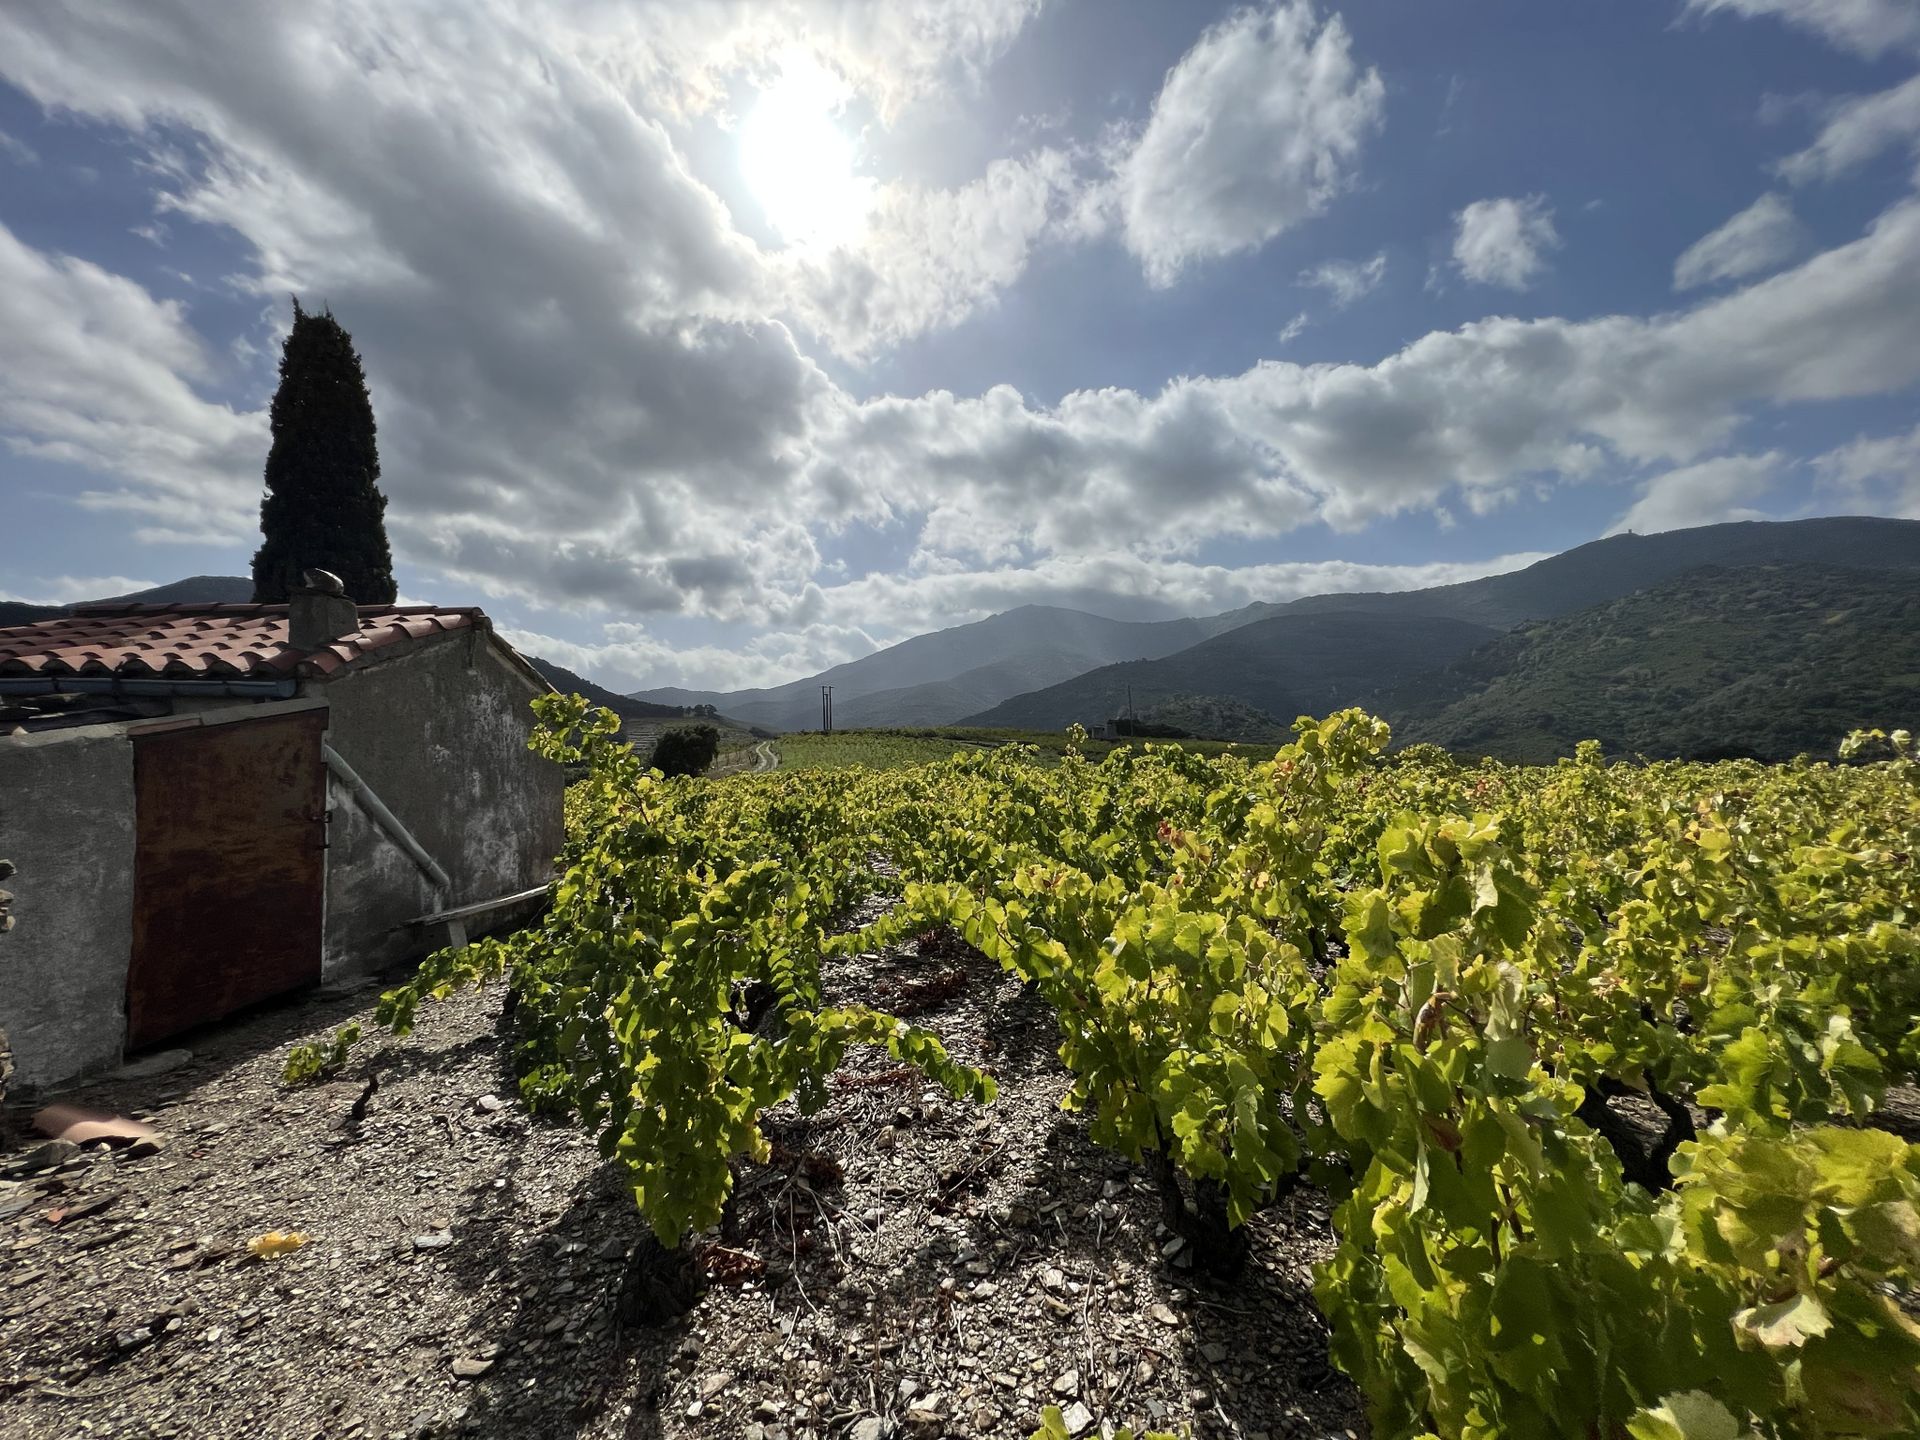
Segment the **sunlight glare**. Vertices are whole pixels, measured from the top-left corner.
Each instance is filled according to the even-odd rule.
[[[785,65],[777,81],[762,92],[738,133],[739,161],[744,179],[768,220],[788,244],[827,249],[853,239],[863,227],[874,182],[853,173],[854,145],[834,122],[841,96],[834,78],[816,65],[803,62]]]

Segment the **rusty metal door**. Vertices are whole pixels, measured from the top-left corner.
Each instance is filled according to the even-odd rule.
[[[324,895],[325,785],[321,743],[328,711],[313,709],[210,726],[174,729],[135,737],[136,859],[132,952],[128,986],[128,1048],[135,1049],[320,979]]]

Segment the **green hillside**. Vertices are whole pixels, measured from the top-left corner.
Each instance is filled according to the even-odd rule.
[[[1830,757],[1839,738],[1854,727],[1910,725],[1920,714],[1920,574],[1808,565],[1707,567],[1634,594],[1515,631],[1438,671],[1398,687],[1380,704],[1402,742],[1429,741],[1466,753],[1532,763],[1570,754],[1579,739],[1597,738],[1610,753],[1689,758],[1741,755],[1781,761],[1801,752]]]
[[[1175,695],[1159,701],[1145,711],[1136,707],[1136,717],[1140,722],[1173,726],[1195,739],[1232,741],[1252,744],[1283,743],[1291,738],[1291,725],[1264,711],[1231,697],[1215,695]]]
[[[1806,564],[1857,569],[1920,571],[1920,521],[1866,516],[1837,516],[1785,522],[1733,522],[1648,534],[1618,534],[1584,544],[1515,571],[1417,591],[1314,595],[1266,609],[1275,615],[1344,611],[1448,616],[1504,630],[1519,624],[1561,616],[1662,583],[1707,565],[1734,568],[1783,564]]]
[[[1130,698],[1136,715],[1195,696],[1221,696],[1287,721],[1304,713],[1323,714],[1347,705],[1373,703],[1379,693],[1443,662],[1463,656],[1496,635],[1491,628],[1447,617],[1344,612],[1283,614],[1238,627],[1164,658],[1105,666],[1052,686],[1009,699],[962,722],[969,725],[1055,731],[1076,720],[1092,729],[1125,712]]]

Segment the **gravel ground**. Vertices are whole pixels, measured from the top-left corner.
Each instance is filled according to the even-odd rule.
[[[0,1160],[0,1434],[29,1437],[699,1436],[778,1440],[1027,1436],[1050,1401],[1091,1436],[1108,1423],[1190,1428],[1195,1437],[1363,1435],[1355,1393],[1327,1363],[1324,1328],[1311,1302],[1309,1267],[1330,1245],[1324,1200],[1306,1191],[1252,1223],[1253,1264],[1234,1284],[1216,1288],[1170,1255],[1145,1174],[1088,1142],[1084,1121],[1057,1108],[1067,1086],[1045,1007],[987,961],[950,940],[863,956],[829,978],[833,999],[863,998],[912,1014],[1002,1081],[1000,1100],[985,1109],[951,1101],[875,1053],[855,1053],[832,1079],[830,1106],[805,1120],[786,1107],[768,1116],[774,1163],[744,1166],[729,1226],[703,1248],[710,1288],[688,1316],[664,1329],[624,1330],[614,1319],[624,1261],[642,1226],[585,1137],[519,1110],[499,1035],[500,989],[424,1005],[414,1036],[365,1040],[339,1082],[290,1092],[277,1079],[288,1046],[370,1012],[375,992],[272,1010],[193,1041],[194,1059],[160,1078],[102,1084],[61,1098],[148,1119],[164,1134],[159,1146],[82,1151],[47,1169],[18,1148]],[[244,1242],[270,1230],[305,1231],[309,1243],[279,1260],[249,1257]],[[371,1065],[381,1080],[362,1125],[341,1128]]]

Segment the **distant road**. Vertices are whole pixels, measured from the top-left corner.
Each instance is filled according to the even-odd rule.
[[[779,768],[779,753],[771,742],[762,740],[751,746],[732,749],[720,756],[706,774],[712,779],[743,773],[763,773]]]

